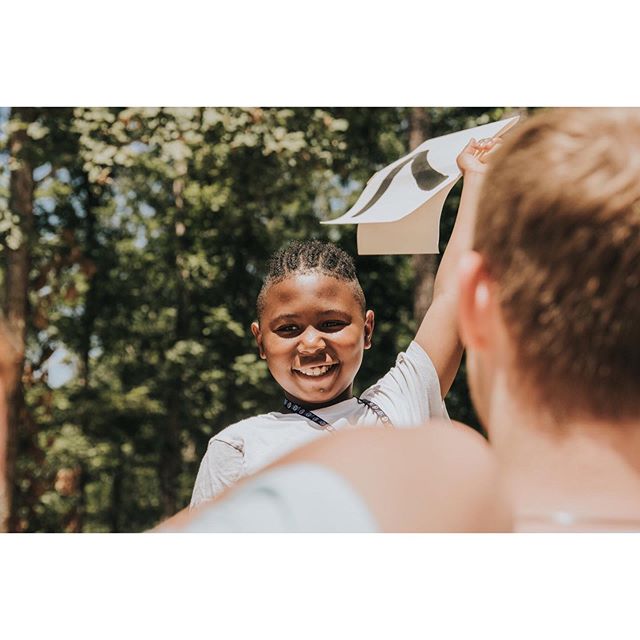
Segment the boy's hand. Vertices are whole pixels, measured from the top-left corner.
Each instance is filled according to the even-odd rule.
[[[487,159],[493,151],[498,148],[502,141],[498,138],[485,138],[478,141],[472,138],[471,140],[460,153],[457,158],[457,165],[465,177],[470,174],[485,175],[488,169]]]

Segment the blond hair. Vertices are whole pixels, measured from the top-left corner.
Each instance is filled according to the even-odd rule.
[[[640,109],[550,109],[533,117],[512,133],[493,159],[482,196],[475,233],[475,249],[484,256],[490,274],[498,284],[501,308],[515,348],[519,378],[544,406],[558,418],[581,415],[610,420],[637,418],[640,411],[640,230]]]

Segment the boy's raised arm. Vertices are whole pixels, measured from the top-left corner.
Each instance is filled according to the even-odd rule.
[[[457,160],[464,177],[463,189],[455,224],[447,248],[443,255],[435,278],[432,302],[423,319],[415,338],[416,342],[424,349],[433,363],[438,374],[442,397],[446,395],[452,384],[460,365],[463,349],[458,330],[457,315],[457,277],[459,261],[464,252],[472,247],[472,243],[476,211],[482,185],[487,168],[486,159],[488,153],[498,146],[498,141],[494,139],[486,141],[471,141],[460,154]]]

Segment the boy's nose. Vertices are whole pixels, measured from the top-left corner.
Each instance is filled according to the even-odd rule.
[[[315,329],[310,327],[301,334],[298,346],[298,352],[302,354],[312,354],[325,348],[326,346],[325,342],[320,333]]]

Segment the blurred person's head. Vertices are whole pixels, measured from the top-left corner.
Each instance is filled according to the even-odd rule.
[[[636,420],[640,414],[640,330],[640,109],[589,109],[556,109],[537,114],[508,136],[493,158],[479,207],[473,251],[466,256],[461,273],[461,332],[467,347],[470,385],[479,416],[491,434],[492,415],[500,410],[497,388],[502,387],[521,405],[545,414],[555,424],[586,419],[614,423]]]

